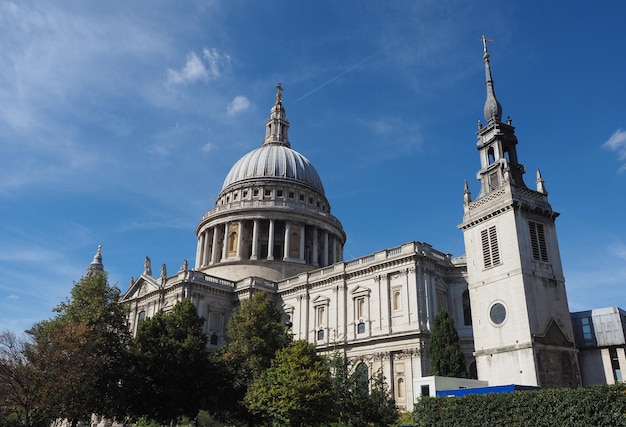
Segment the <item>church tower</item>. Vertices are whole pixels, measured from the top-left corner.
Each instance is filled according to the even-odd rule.
[[[483,37],[487,97],[484,108],[486,125],[478,124],[477,143],[481,165],[477,175],[481,188],[476,200],[472,200],[467,181],[465,185],[463,223],[459,226],[464,235],[477,369],[479,379],[488,381],[490,385],[516,384],[546,387],[580,386],[580,377],[554,220],[560,215],[551,208],[541,173],[537,170],[536,190],[528,188],[522,179],[526,169],[519,163],[516,150],[517,138],[510,118],[502,122],[502,106],[496,98],[487,49],[487,39]]]

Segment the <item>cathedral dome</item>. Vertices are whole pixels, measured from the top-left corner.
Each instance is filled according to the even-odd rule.
[[[332,215],[320,176],[309,160],[292,148],[288,138],[289,125],[282,102],[282,87],[278,84],[275,104],[266,123],[266,130],[262,145],[246,154],[237,161],[227,175],[215,203],[215,207],[204,214],[196,230],[198,241],[196,260],[196,268],[214,277],[227,277],[231,280],[238,281],[251,277],[274,281],[297,275],[315,268],[328,266],[342,260],[346,236],[340,221]]]
[[[260,179],[278,179],[282,181],[290,181],[310,187],[323,195],[324,189],[319,174],[309,160],[299,153],[285,145],[269,144],[252,151],[244,156],[232,167],[223,184],[222,191],[234,185]]]

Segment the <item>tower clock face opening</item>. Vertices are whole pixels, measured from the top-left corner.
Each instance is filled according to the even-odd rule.
[[[506,309],[504,305],[500,303],[496,303],[491,306],[490,311],[490,318],[493,323],[497,325],[501,325],[505,321],[507,313]]]

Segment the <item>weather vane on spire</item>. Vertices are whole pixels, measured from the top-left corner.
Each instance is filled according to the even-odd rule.
[[[282,93],[280,93],[284,90],[281,84],[282,83],[277,83],[275,86],[277,90],[276,99],[277,103],[280,103],[282,99]]]

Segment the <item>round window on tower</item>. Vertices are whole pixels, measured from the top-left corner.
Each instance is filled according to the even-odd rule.
[[[496,325],[501,325],[505,321],[507,313],[505,306],[502,303],[498,302],[491,306],[490,311],[490,318],[492,322]]]

